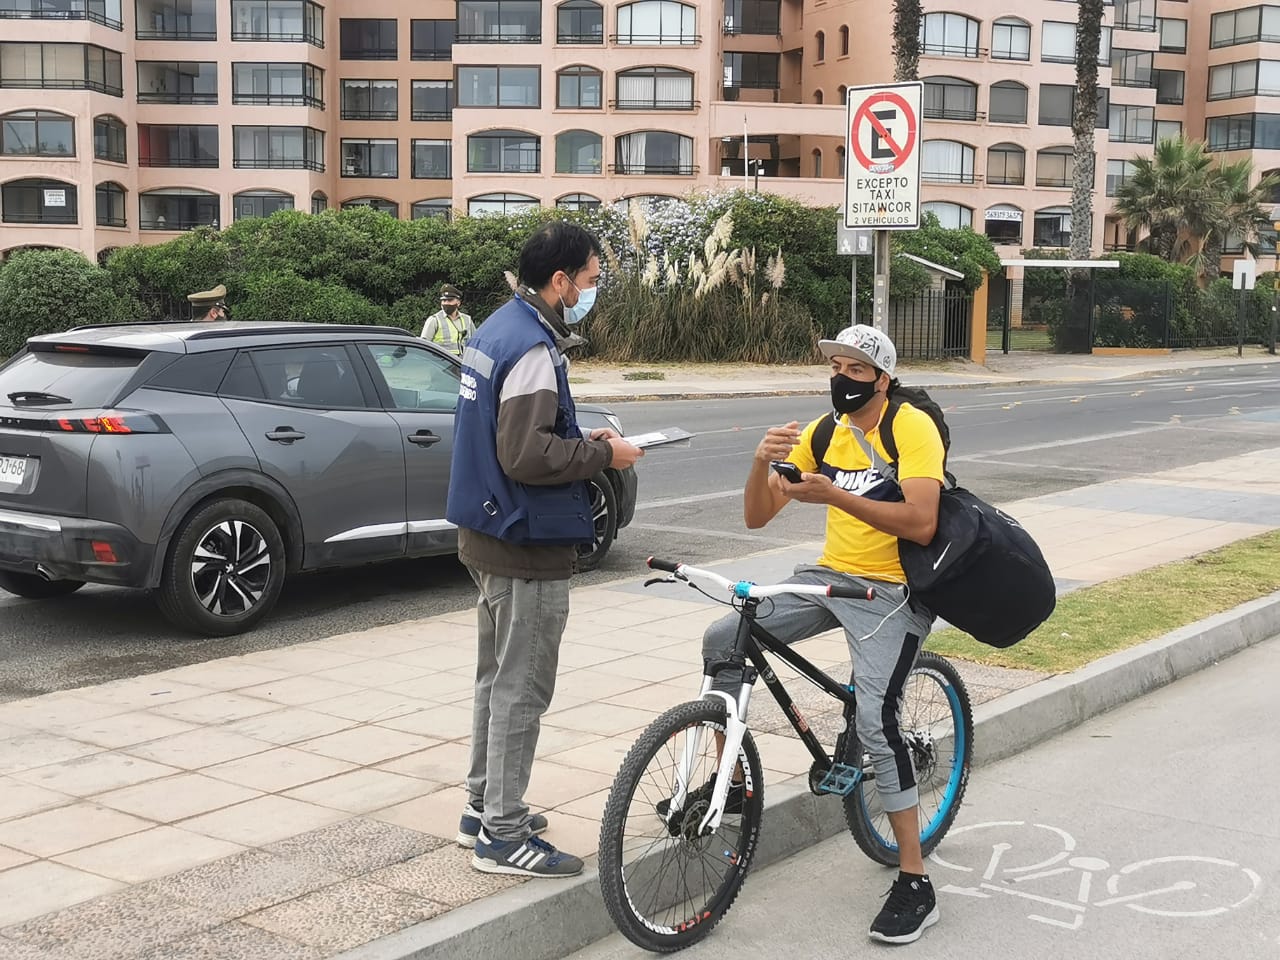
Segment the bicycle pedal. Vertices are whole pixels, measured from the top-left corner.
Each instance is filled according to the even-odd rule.
[[[818,784],[818,792],[847,796],[855,790],[862,777],[862,769],[843,764],[833,764]]]

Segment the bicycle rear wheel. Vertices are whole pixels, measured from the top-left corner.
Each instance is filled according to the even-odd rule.
[[[725,707],[710,700],[678,704],[649,725],[624,759],[604,808],[599,845],[599,875],[604,902],[618,929],[634,944],[653,952],[671,952],[688,946],[706,936],[732,905],[746,877],[756,848],[763,809],[763,779],[758,753],[748,732],[737,755],[743,774],[743,789],[726,799],[726,811],[716,832],[700,837],[697,829],[711,798],[704,788],[718,767],[716,733],[725,733]],[[677,772],[687,749],[692,759],[689,781],[690,796],[668,823],[658,811],[663,803],[667,813],[676,788]]]
[[[966,688],[954,667],[941,656],[922,652],[904,687],[900,731],[912,757],[919,794],[920,840],[925,857],[936,847],[954,821],[966,789],[972,753],[973,730],[972,711]],[[853,729],[849,729],[840,762],[863,769],[864,774],[854,791],[844,798],[846,821],[859,847],[872,860],[890,867],[899,865],[899,851],[887,814],[883,809],[869,760],[864,755]]]

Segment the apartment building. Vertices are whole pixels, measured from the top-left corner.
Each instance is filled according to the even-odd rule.
[[[0,0],[0,252],[24,246],[68,247],[92,256],[124,244],[165,240],[181,231],[276,211],[368,205],[402,218],[511,210],[532,204],[580,207],[746,184],[813,203],[841,201],[846,88],[892,79],[892,5],[884,0],[164,0]],[[970,0],[936,11],[927,3],[919,75],[925,81],[922,160],[925,205],[949,225],[969,225],[992,236],[1003,252],[1069,243],[1075,3],[1069,0]],[[1280,25],[1280,5],[1242,6],[1242,0],[1118,0],[1108,8],[1101,56],[1094,239],[1097,248],[1127,245],[1106,199],[1128,174],[1130,158],[1184,129],[1222,152],[1248,152],[1261,171],[1280,164]]]

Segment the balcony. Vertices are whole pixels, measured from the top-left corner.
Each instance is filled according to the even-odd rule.
[[[411,113],[411,119],[414,121],[446,121],[452,118],[452,109],[436,110],[422,110],[414,109]]]
[[[972,122],[986,120],[986,113],[970,109],[940,109],[927,107],[922,110],[924,118],[931,119]]]
[[[190,168],[215,169],[219,167],[219,161],[217,157],[211,157],[179,156],[175,157],[141,157],[138,161],[139,166],[144,167],[169,168]]]
[[[542,39],[540,33],[533,34],[514,32],[501,32],[480,34],[470,33],[457,33],[454,38],[454,44],[540,44]],[[448,59],[450,55],[446,55],[440,59]],[[428,59],[422,58],[414,57],[418,59]]]
[[[375,109],[343,108],[341,112],[341,119],[359,121],[371,120],[394,121],[398,119],[398,109],[387,109],[379,110]]]
[[[624,111],[694,111],[700,107],[700,101],[694,100],[623,99],[625,100],[609,100],[609,108]]]
[[[1036,186],[1040,187],[1061,188],[1070,188],[1073,184],[1073,179],[1069,177],[1061,177],[1037,176],[1036,181]]]
[[[137,96],[137,103],[176,104],[191,105],[198,104],[205,105],[218,103],[217,93],[202,93],[175,91],[173,92],[139,92]]]
[[[232,104],[255,105],[291,106],[305,106],[325,110],[324,101],[318,97],[310,95],[300,94],[266,93],[233,93]]]
[[[118,3],[109,12],[106,5],[100,2],[86,4],[85,0],[63,0],[62,4],[42,2],[38,0],[17,0],[13,4],[0,10],[0,19],[67,20],[87,20],[117,30],[122,30],[123,24],[120,18]]]
[[[696,165],[643,163],[628,163],[624,164],[610,165],[609,171],[614,174],[624,176],[695,176],[699,169]]]

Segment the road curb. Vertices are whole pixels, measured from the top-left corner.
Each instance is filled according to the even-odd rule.
[[[1280,632],[1280,591],[1111,655],[1070,673],[1049,678],[975,708],[975,767],[1011,756],[1104,712],[1200,670]],[[338,955],[334,960],[439,960],[460,957],[498,956],[505,960],[557,960],[615,931],[601,900],[597,871],[591,870],[569,881],[537,881],[452,911],[442,916]],[[797,853],[846,829],[842,805],[831,798],[818,798],[800,785],[770,786],[755,865],[757,869]]]

